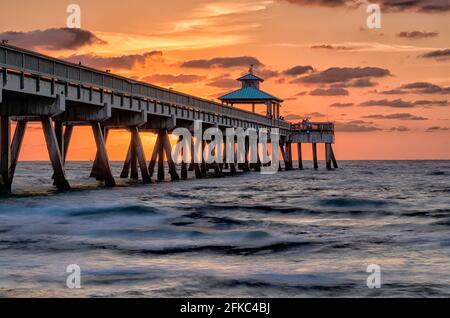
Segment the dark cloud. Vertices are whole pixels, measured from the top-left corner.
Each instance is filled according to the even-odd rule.
[[[315,117],[319,118],[328,117],[324,114],[319,112],[312,112],[314,113],[310,113],[304,114],[304,117],[314,118]]]
[[[354,48],[355,47],[343,46],[337,46],[329,44],[323,44],[319,45],[313,45],[312,44],[311,49],[319,49],[336,50],[353,50]]]
[[[380,131],[381,129],[377,127],[373,126],[372,122],[368,122],[357,120],[353,121],[347,122],[340,122],[336,123],[336,131],[341,132],[347,132],[358,133],[369,132]]]
[[[8,40],[9,44],[23,48],[34,49],[59,50],[75,50],[87,45],[100,44],[106,44],[106,42],[102,40],[89,31],[81,29],[65,28],[50,28],[52,29],[41,30],[37,30],[26,32],[8,32],[0,33],[0,38],[3,40]]]
[[[68,61],[75,63],[81,62],[83,65],[95,68],[104,69],[131,69],[135,66],[140,64],[141,65],[145,64],[146,61],[158,61],[162,59],[163,53],[159,51],[146,52],[148,53],[108,57],[100,56],[93,54],[72,55],[68,57],[62,58]]]
[[[350,94],[349,93],[346,89],[340,88],[331,88],[325,89],[319,88],[310,92],[309,95],[314,96],[347,96]]]
[[[378,85],[378,83],[374,82],[367,78],[361,78],[363,79],[358,79],[351,81],[347,82],[343,82],[335,84],[332,84],[331,87],[338,88],[358,88],[373,87]]]
[[[222,68],[249,67],[252,64],[256,67],[260,67],[264,66],[257,58],[249,56],[240,56],[238,57],[218,57],[210,59],[205,59],[193,60],[187,61],[181,64],[181,67],[188,68]]]
[[[423,58],[428,58],[432,59],[445,60],[450,58],[450,49],[446,49],[442,50],[438,50],[429,52],[421,56]]]
[[[450,87],[443,87],[427,82],[416,82],[414,83],[406,84],[400,87],[400,89],[408,90],[412,93],[417,94],[450,94]]]
[[[376,78],[390,76],[391,74],[389,70],[376,67],[372,67],[342,68],[334,67],[321,72],[312,74],[305,77],[300,78],[294,81],[298,83],[331,83],[346,82],[354,79],[376,77]]]
[[[398,95],[407,94],[407,92],[400,89],[391,89],[393,90],[388,90],[380,92],[380,94],[387,95]]]
[[[209,86],[220,88],[231,88],[229,89],[239,88],[239,81],[238,83],[235,79],[227,78],[221,78],[219,79],[214,79],[207,83],[208,87]]]
[[[398,127],[393,127],[388,131],[393,132],[405,132],[410,131],[410,129],[404,126],[396,126]]]
[[[258,69],[257,71],[253,72],[258,76],[264,79],[268,79],[273,78],[279,76],[279,72],[275,70],[264,68],[262,69]]]
[[[304,96],[308,93],[305,91],[301,92],[300,92],[295,95],[296,96]]]
[[[290,120],[288,121],[295,120],[300,120],[305,119],[301,116],[296,114],[288,114],[285,116],[285,120]]]
[[[426,130],[426,132],[437,132],[450,131],[450,128],[446,127],[433,126],[435,127],[431,127]]]
[[[144,81],[150,83],[155,83],[168,85],[180,83],[194,83],[199,82],[205,79],[205,77],[204,76],[194,75],[190,75],[182,74],[178,75],[166,74],[156,74],[148,76],[147,76],[142,79]]]
[[[380,119],[399,120],[428,120],[427,118],[419,116],[416,116],[412,114],[408,113],[396,113],[392,114],[385,115],[377,114],[364,116],[361,118],[370,119]]]
[[[438,101],[432,100],[405,101],[401,99],[391,100],[384,99],[382,100],[372,100],[361,103],[359,106],[366,107],[377,106],[397,108],[412,108],[416,106],[447,106],[449,105],[447,100],[442,100]]]
[[[450,11],[450,4],[448,0],[375,0],[371,3],[379,3],[384,12],[399,12],[406,11],[430,13],[436,13]],[[364,2],[359,0],[278,0],[304,6],[311,5],[329,7],[336,7],[357,8]]]
[[[311,66],[310,65],[302,66],[299,65],[283,71],[283,74],[287,76],[297,76],[313,72],[314,70],[315,69]]]
[[[342,108],[346,108],[353,107],[354,105],[354,103],[334,103],[328,106],[331,106],[329,107]]]
[[[418,31],[414,30],[416,31],[403,31],[397,34],[397,36],[401,38],[405,38],[414,40],[427,38],[436,37],[439,35],[439,32],[433,31],[435,32]]]

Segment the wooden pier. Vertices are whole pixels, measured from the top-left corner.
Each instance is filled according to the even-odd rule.
[[[105,143],[112,129],[125,129],[130,132],[130,143],[120,178],[138,180],[140,176],[143,183],[151,183],[155,172],[157,180],[165,180],[164,161],[168,163],[171,180],[187,179],[187,171],[194,171],[197,178],[204,178],[209,170],[213,170],[215,176],[220,177],[226,169],[231,174],[261,170],[261,162],[249,163],[246,157],[245,163],[201,163],[183,162],[179,173],[172,157],[172,147],[168,136],[175,128],[182,127],[193,131],[195,121],[202,121],[203,129],[216,127],[224,131],[228,128],[279,130],[279,147],[286,170],[294,169],[292,158],[292,144],[298,144],[299,168],[303,169],[301,144],[312,144],[314,152],[314,167],[318,169],[317,154],[317,143],[324,144],[326,149],[326,164],[328,169],[337,168],[337,163],[332,147],[334,143],[334,125],[330,123],[291,124],[280,118],[279,113],[282,101],[269,95],[266,116],[255,113],[255,104],[258,100],[240,100],[253,104],[253,111],[246,111],[224,102],[219,103],[155,86],[39,54],[5,44],[0,44],[0,194],[11,194],[13,180],[25,132],[29,122],[39,122],[42,126],[49,155],[52,164],[54,185],[61,190],[70,190],[70,184],[64,168],[74,126],[90,126],[98,149],[90,176],[104,182],[106,187],[114,187],[116,182],[111,170]],[[145,155],[145,146],[139,132],[153,132],[158,135],[149,163]],[[251,83],[244,76],[243,87]],[[11,132],[11,123],[15,121],[15,132]]]

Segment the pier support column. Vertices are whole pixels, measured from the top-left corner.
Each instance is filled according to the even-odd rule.
[[[148,171],[147,164],[145,156],[145,154],[139,132],[138,127],[132,127],[131,130],[132,144],[134,148],[134,151],[137,157],[137,159],[141,173],[143,184],[147,184],[151,182],[151,178]]]
[[[302,148],[302,144],[300,143],[297,144],[298,156],[298,160],[299,170],[303,170],[303,163]]]
[[[132,146],[133,142],[132,139],[128,148],[126,157],[124,163],[122,171],[120,177],[122,179],[126,179],[129,177],[131,158],[131,153],[133,145]]]
[[[156,141],[149,168],[149,173],[151,177],[154,173],[157,158],[158,160],[158,168],[157,177],[158,181],[165,181],[164,159],[164,155],[166,156],[169,167],[169,172],[171,176],[172,181],[176,181],[180,179],[177,173],[175,164],[172,157],[172,153],[170,141],[168,133],[166,129],[162,129],[158,131],[158,136]]]
[[[0,194],[9,194],[11,191],[10,173],[11,161],[11,148],[10,144],[11,140],[11,119],[7,116],[1,116],[0,121],[0,126],[1,144],[0,149],[1,153],[0,158]]]
[[[60,190],[70,190],[70,186],[66,178],[62,158],[54,128],[52,127],[51,118],[47,116],[43,116],[45,117],[41,117],[42,126],[45,138],[50,159],[53,167],[54,173],[54,183],[56,187]]]
[[[63,163],[64,165],[67,159],[68,150],[69,148],[74,126],[69,124],[66,124],[66,127],[64,133],[64,144],[63,159]]]
[[[317,144],[315,143],[312,144],[313,157],[314,169],[317,170],[318,168],[317,150]]]
[[[195,171],[195,175],[197,179],[202,179],[203,177],[201,169],[199,164],[195,162],[196,155],[195,151],[194,140],[192,137],[191,142],[191,163],[192,171]]]
[[[112,174],[107,153],[105,142],[105,139],[102,127],[101,127],[100,123],[93,123],[91,125],[94,137],[96,143],[99,160],[99,173],[100,171],[107,187],[113,187],[117,185]]]
[[[15,131],[11,146],[11,155],[10,178],[10,184],[12,185],[13,180],[20,153],[21,148],[23,141],[27,125],[27,121],[22,120],[17,122]]]
[[[332,158],[333,165],[335,169],[338,169],[339,168],[338,165],[334,152],[332,145],[330,143],[331,160]]]
[[[285,147],[285,156],[286,154],[285,160],[286,170],[292,170],[293,166],[292,159],[292,144],[291,142],[287,142]]]
[[[285,149],[285,145],[281,143],[280,142],[279,148],[281,152],[282,157],[285,164],[285,170],[288,170],[288,162]],[[280,160],[279,167],[279,171],[282,171],[281,162]]]
[[[332,169],[331,164],[331,144],[327,143],[325,145],[325,152],[326,166],[327,170],[331,170]]]
[[[181,179],[183,180],[187,180],[188,178],[188,170],[187,161],[186,163],[183,159],[182,161],[181,166]],[[183,136],[180,136],[178,140],[178,144],[179,143],[183,142]],[[184,147],[183,150],[181,152],[182,157],[184,160],[184,155],[185,155],[184,151]]]
[[[104,181],[103,177],[104,173],[102,170],[102,165],[99,158],[99,154],[97,150],[96,155],[91,172],[90,177],[91,178],[96,178],[96,180],[100,181]],[[102,129],[102,133],[105,145],[108,138],[109,132],[109,130],[103,127]]]

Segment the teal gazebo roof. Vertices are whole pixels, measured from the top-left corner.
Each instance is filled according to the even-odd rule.
[[[261,78],[257,76],[252,73],[249,73],[243,76],[236,80],[241,81],[258,81],[263,82],[265,81]]]
[[[220,97],[219,96],[219,100],[227,102],[252,101],[273,101],[282,102],[282,100],[265,92],[254,87],[250,87],[245,87]]]

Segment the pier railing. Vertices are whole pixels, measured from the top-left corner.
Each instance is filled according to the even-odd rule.
[[[334,132],[335,128],[335,124],[331,122],[321,122],[323,123],[317,122],[302,122],[300,123],[293,124],[291,125],[291,129],[292,131],[303,132],[311,131],[318,132]]]
[[[262,115],[240,109],[233,108],[225,105],[183,93],[142,82],[130,79],[84,66],[56,59],[23,49],[8,45],[0,44],[0,66],[4,69],[14,69],[23,72],[31,73],[32,75],[59,80],[66,82],[92,86],[130,96],[145,98],[153,100],[158,102],[194,108],[194,109],[254,122],[271,127],[276,127],[287,130],[291,128],[289,123],[285,121],[277,119],[272,119]]]

